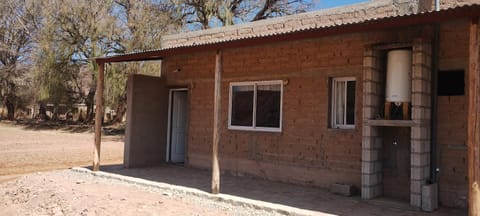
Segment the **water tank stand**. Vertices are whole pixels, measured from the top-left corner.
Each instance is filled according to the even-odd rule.
[[[409,106],[410,108],[410,102],[400,102],[402,107],[402,119],[405,120],[410,120],[410,111]],[[393,106],[392,108],[392,103],[396,103],[395,102],[387,101],[386,100],[384,110],[384,114],[385,120],[390,120]]]

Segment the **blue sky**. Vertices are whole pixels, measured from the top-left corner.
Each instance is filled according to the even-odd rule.
[[[315,10],[327,8],[328,8],[345,5],[358,3],[361,2],[365,2],[369,0],[312,0],[316,3],[314,11]]]

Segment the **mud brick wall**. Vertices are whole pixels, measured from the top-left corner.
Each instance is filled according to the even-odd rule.
[[[466,94],[463,96],[442,96],[438,97],[438,130],[437,139],[440,158],[439,199],[441,205],[454,207],[466,207],[467,203],[468,191],[467,164],[467,111],[468,107]],[[466,75],[468,66],[468,26],[466,21],[458,21],[441,25],[440,62],[440,70],[465,70]],[[465,87],[468,88],[467,81]],[[469,78],[465,77],[466,81]]]
[[[423,27],[416,26],[407,28],[382,31],[356,33],[289,42],[267,44],[259,46],[230,49],[224,49],[224,71],[222,77],[222,124],[220,150],[220,170],[237,175],[250,174],[274,180],[326,187],[333,183],[349,183],[361,188],[362,168],[362,123],[363,118],[362,107],[364,102],[363,91],[365,87],[363,81],[365,47],[375,44],[386,43],[413,42],[413,38],[432,37],[428,33],[429,26]],[[213,118],[213,81],[215,57],[215,52],[199,52],[164,58],[162,73],[170,87],[189,87],[190,106],[189,115],[187,166],[210,168]],[[261,81],[264,80],[284,80],[282,133],[228,130],[228,117],[229,83],[243,81]],[[329,78],[351,76],[356,77],[356,129],[345,130],[329,128]],[[459,55],[458,49],[467,50],[462,46],[464,42],[454,43],[450,41],[442,42],[441,53],[441,68],[462,66],[467,60],[466,55]],[[442,28],[442,39],[462,38],[466,31],[466,21],[457,23],[451,23]],[[456,187],[457,182],[446,181],[444,176],[452,175],[450,171],[443,169],[440,181],[440,199],[444,201]],[[452,158],[461,159],[456,152],[442,150],[442,158]],[[439,134],[445,133],[443,127],[439,124]],[[454,179],[465,178],[457,173]]]
[[[224,69],[222,77],[222,125],[220,149],[221,169],[239,175],[247,173],[271,179],[327,187],[330,183],[341,182],[360,186],[361,134],[361,111],[362,101],[361,96],[362,88],[363,40],[361,34],[349,35],[253,47],[224,50]],[[189,166],[210,167],[212,133],[213,83],[214,53],[206,52],[166,58],[164,71],[170,86],[190,87],[190,115],[189,119],[188,156]],[[286,80],[283,95],[283,117],[281,133],[228,130],[228,108],[229,82],[260,81],[263,80]],[[329,110],[329,79],[333,77],[357,77],[356,128],[348,130],[332,129],[328,128]],[[176,68],[181,68],[181,72],[174,72]]]

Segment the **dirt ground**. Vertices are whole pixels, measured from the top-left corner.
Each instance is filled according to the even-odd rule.
[[[109,180],[67,170],[26,175],[15,180],[0,184],[0,215],[203,215],[279,215],[276,214],[246,207],[234,206],[226,203],[209,200],[186,194],[177,194],[139,186],[130,185],[114,180]]]
[[[214,201],[186,194],[175,194],[150,188],[137,186],[117,181],[98,178],[89,175],[76,173],[66,169],[77,166],[91,166],[93,154],[93,134],[87,130],[77,131],[60,127],[38,127],[30,125],[17,125],[13,123],[0,123],[0,215],[278,215],[247,207],[233,206],[226,203]],[[102,165],[123,163],[123,136],[119,135],[102,137],[101,160]]]
[[[64,130],[58,128],[52,129],[43,129],[10,123],[6,123],[0,122],[0,182],[8,181],[23,174],[40,171],[64,169],[76,166],[86,166],[91,165],[93,157],[93,134],[87,131],[75,132]],[[123,161],[123,149],[124,147],[122,134],[113,136],[102,136],[101,159],[101,164],[121,164]]]

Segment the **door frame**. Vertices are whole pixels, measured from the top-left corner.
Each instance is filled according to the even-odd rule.
[[[165,162],[167,162],[167,163],[171,161],[170,159],[171,143],[172,117],[173,112],[172,108],[173,104],[173,93],[179,91],[183,91],[187,92],[187,110],[188,108],[188,88],[171,88],[173,89],[169,89],[168,104],[168,117],[167,134],[166,153]],[[186,115],[187,120],[186,124],[188,125],[188,111],[187,111]]]

